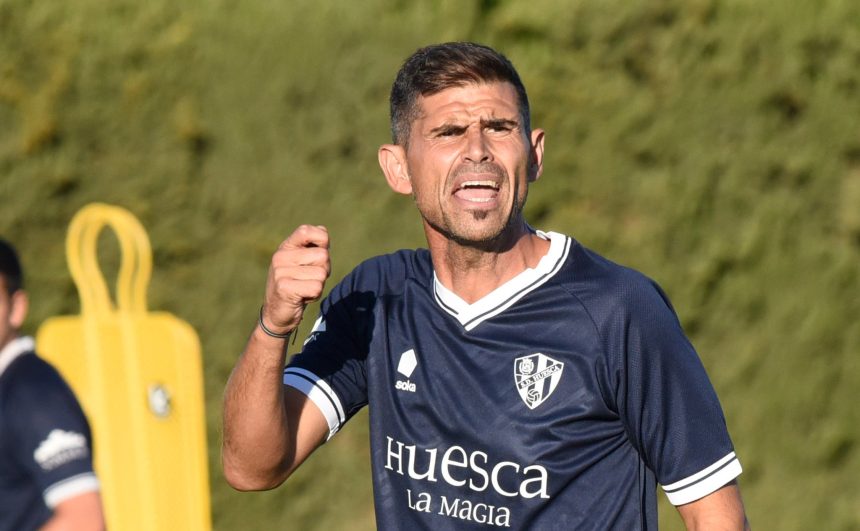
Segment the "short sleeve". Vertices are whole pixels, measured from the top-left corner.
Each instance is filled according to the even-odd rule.
[[[32,360],[19,360],[27,364],[17,371],[4,400],[5,417],[9,427],[16,459],[42,491],[46,505],[52,509],[63,501],[81,493],[99,490],[99,484],[93,471],[91,434],[87,420],[71,390],[56,371],[44,362],[32,355]]]
[[[365,366],[369,347],[376,296],[373,290],[359,289],[356,285],[354,271],[335,287],[321,305],[320,314],[303,346],[302,352],[291,359],[284,372],[284,383],[301,391],[318,407],[328,421],[330,439],[367,402],[367,380]]]
[[[699,357],[687,338],[665,294],[655,285],[646,280],[626,285],[621,299],[625,303],[613,315],[604,331],[615,404],[630,439],[646,464],[655,474],[672,504],[679,505],[694,501],[720,488],[741,473],[741,466],[735,454],[720,404]]]

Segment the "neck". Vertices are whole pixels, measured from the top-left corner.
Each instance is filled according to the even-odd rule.
[[[535,268],[540,260],[549,250],[550,243],[539,237],[523,222],[513,230],[507,231],[492,241],[472,243],[457,242],[427,228],[428,243],[436,276],[443,285],[470,304],[480,299],[528,268]]]

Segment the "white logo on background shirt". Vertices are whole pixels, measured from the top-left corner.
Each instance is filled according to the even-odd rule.
[[[406,376],[407,380],[397,380],[395,386],[396,389],[414,393],[416,390],[416,385],[409,380],[414,371],[417,366],[417,358],[414,349],[411,349],[402,353],[397,368],[398,373]]]
[[[546,401],[556,388],[560,380],[564,364],[541,353],[536,353],[531,355],[520,357],[515,360],[514,375],[517,389],[521,398],[530,409],[534,409]]]
[[[79,433],[54,429],[49,434],[47,438],[43,440],[33,454],[36,461],[44,470],[51,470],[69,462],[78,459],[85,458],[89,453],[85,436]]]

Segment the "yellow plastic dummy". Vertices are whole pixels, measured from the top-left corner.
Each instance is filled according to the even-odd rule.
[[[46,320],[37,333],[37,350],[63,374],[80,400],[93,428],[96,473],[100,478],[108,528],[121,531],[206,530],[211,529],[200,342],[191,326],[168,313],[146,311],[146,292],[152,269],[151,247],[144,228],[132,214],[119,207],[91,203],[76,214],[70,225],[66,243],[67,262],[81,299],[81,315],[56,317]],[[116,306],[113,302],[98,264],[96,250],[99,232],[106,226],[113,228],[123,253],[116,284]]]

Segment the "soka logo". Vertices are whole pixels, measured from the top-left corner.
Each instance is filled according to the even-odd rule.
[[[537,353],[521,357],[516,359],[514,365],[514,376],[517,389],[522,399],[530,409],[534,409],[546,401],[556,388],[560,380],[563,369],[563,363],[553,359],[541,353]]]
[[[413,349],[411,349],[402,353],[398,365],[397,372],[407,377],[407,380],[397,380],[395,385],[396,389],[414,393],[416,390],[416,385],[408,379],[412,374],[417,366],[417,360],[416,355]]]

